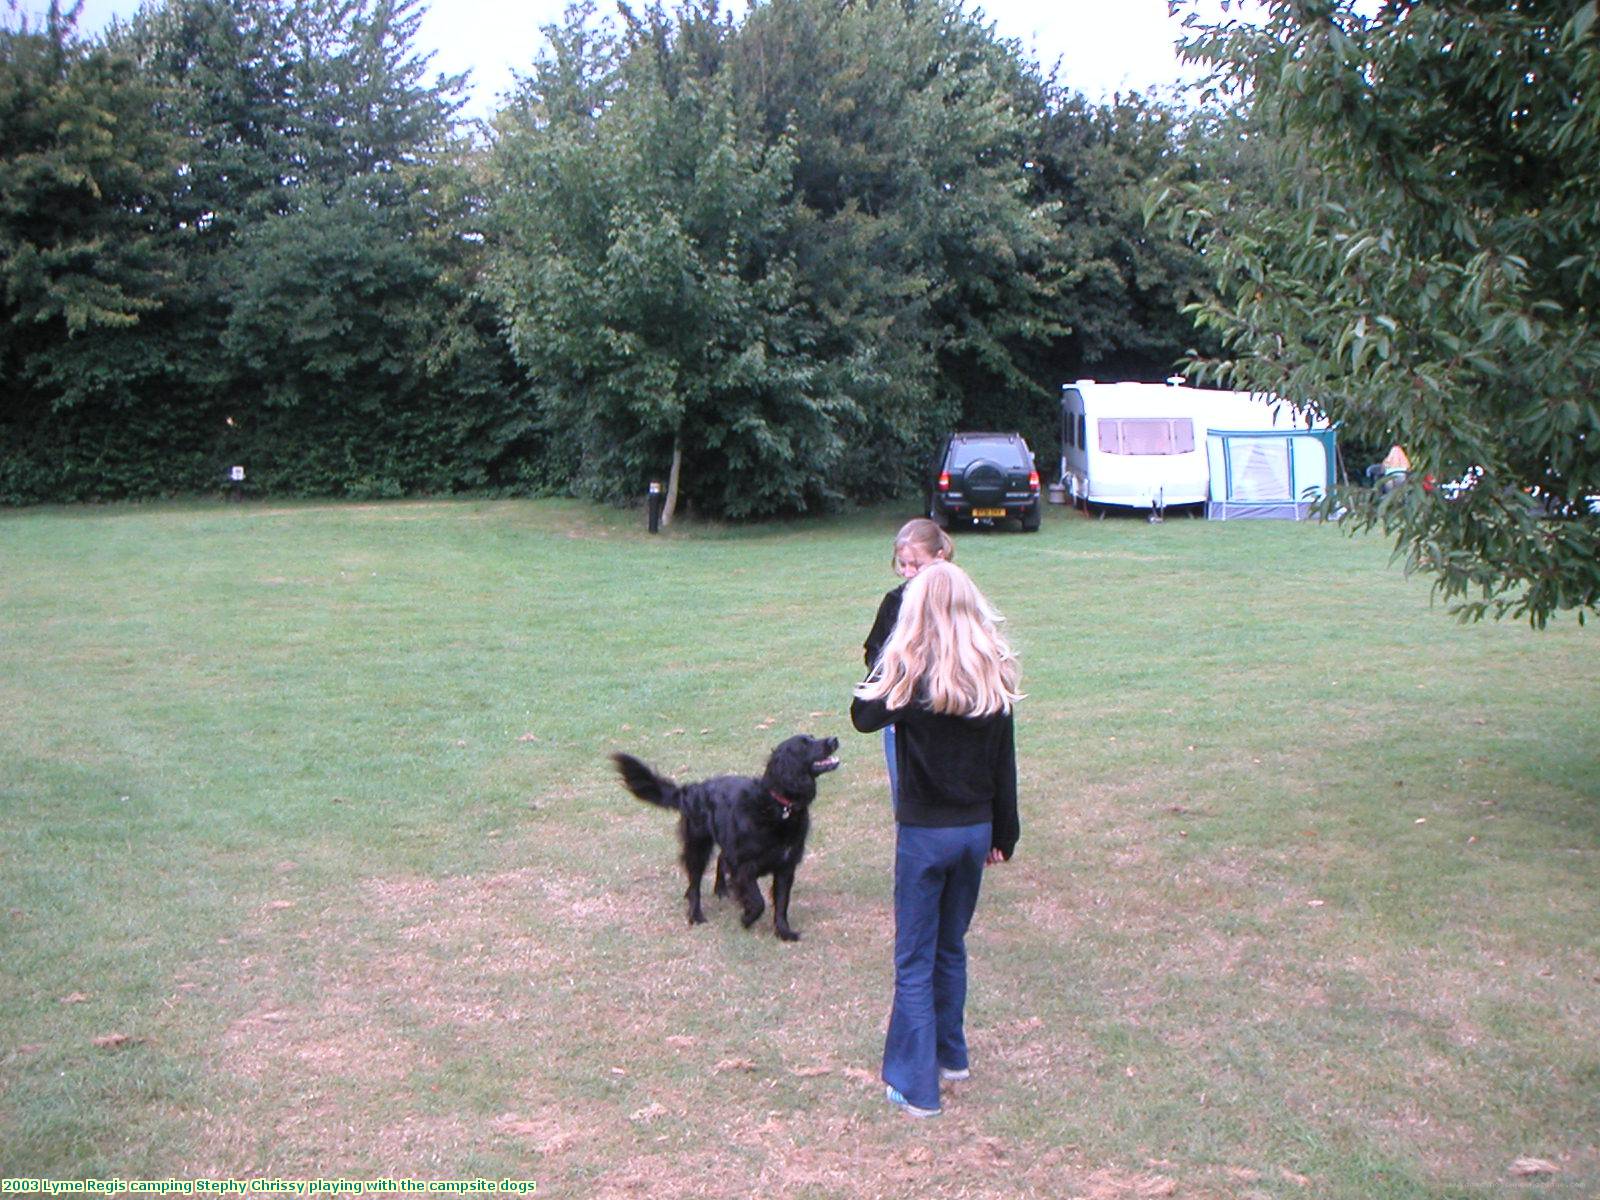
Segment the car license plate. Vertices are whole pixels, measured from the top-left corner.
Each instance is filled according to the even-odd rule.
[[[1007,511],[1003,508],[974,508],[971,515],[975,518],[1004,518]]]

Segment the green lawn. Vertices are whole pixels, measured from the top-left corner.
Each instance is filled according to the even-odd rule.
[[[34,1179],[526,1179],[547,1196],[818,1197],[1590,1198],[1600,1190],[1600,646],[1578,622],[1460,626],[1390,564],[1387,545],[1314,525],[1087,519],[1052,508],[1042,532],[960,535],[957,556],[1008,616],[1029,695],[1018,715],[1024,834],[1015,861],[991,871],[971,939],[973,1080],[950,1089],[942,1119],[915,1123],[887,1110],[875,1081],[891,981],[890,824],[879,742],[850,732],[846,710],[902,510],[743,528],[686,524],[652,539],[640,516],[567,502],[399,502],[376,505],[177,505],[0,512],[0,1175]],[[823,779],[810,852],[795,889],[796,946],[739,926],[732,903],[712,902],[707,927],[685,925],[671,818],[625,795],[606,757],[623,748],[682,778],[756,769],[773,743],[800,730],[842,737],[845,770]]]

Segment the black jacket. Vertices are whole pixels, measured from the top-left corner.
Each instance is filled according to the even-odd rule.
[[[872,627],[864,644],[865,662],[869,672],[875,666],[884,646],[896,625],[906,584],[902,584],[886,593],[881,602]]]
[[[919,705],[891,710],[884,700],[853,699],[851,710],[852,723],[859,732],[872,732],[891,724],[896,726],[895,745],[899,782],[895,819],[903,824],[926,827],[946,827],[993,822],[992,844],[1009,860],[1021,832],[1018,813],[1013,716],[1007,712],[985,717],[961,717],[939,714]]]

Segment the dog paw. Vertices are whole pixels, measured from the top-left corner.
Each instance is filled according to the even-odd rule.
[[[707,924],[707,919],[702,912],[694,912],[689,915],[688,922],[690,925]]]
[[[801,940],[801,936],[799,931],[792,929],[781,929],[776,931],[779,939],[788,942],[795,942]]]

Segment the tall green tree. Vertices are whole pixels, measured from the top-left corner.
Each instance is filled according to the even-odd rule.
[[[783,138],[764,146],[741,135],[725,80],[684,65],[680,28],[658,9],[633,24],[620,43],[596,30],[589,11],[579,8],[551,35],[551,48],[526,81],[516,106],[501,117],[497,164],[495,283],[519,360],[534,383],[543,418],[572,452],[577,489],[607,499],[642,494],[647,480],[671,476],[674,492],[705,512],[735,516],[808,509],[830,500],[840,444],[837,415],[850,401],[828,390],[817,369],[806,323],[795,315],[794,265],[779,247],[793,157]],[[688,19],[708,18],[711,11],[689,8]]]
[[[158,296],[171,265],[154,210],[175,163],[176,145],[151,117],[155,91],[141,81],[129,59],[83,43],[75,33],[75,12],[52,2],[42,27],[0,25],[0,258],[5,339],[0,345],[0,367],[13,387],[36,389],[53,404],[69,405],[94,390],[103,369],[81,345],[70,356],[60,351],[71,339],[92,339],[98,331],[124,329],[160,304]]]
[[[133,449],[96,438],[76,438],[67,454],[52,428],[76,422],[81,411],[97,408],[124,419],[137,402],[139,383],[154,371],[149,355],[128,333],[164,305],[176,268],[161,216],[162,199],[177,162],[177,144],[156,116],[161,96],[124,53],[81,41],[75,30],[76,11],[53,3],[38,27],[8,17],[0,25],[0,426],[7,451],[0,466],[0,499],[28,499],[47,494],[94,494],[99,480]]]
[[[12,500],[109,498],[207,489],[228,463],[246,462],[252,482],[274,492],[370,494],[538,486],[538,435],[493,310],[480,296],[484,254],[480,163],[457,122],[460,79],[431,78],[414,44],[421,0],[163,0],[91,44],[75,38],[70,14],[54,8],[40,30],[6,24],[0,92],[0,238],[4,238],[0,416],[0,494]]]
[[[209,409],[232,457],[250,459],[254,478],[270,490],[367,495],[517,484],[531,429],[492,310],[474,295],[483,255],[472,151],[456,125],[461,79],[428,77],[427,57],[415,48],[419,0],[171,0],[141,13],[124,38],[168,92],[167,117],[182,134],[188,157],[170,195],[169,220],[182,245],[186,282],[180,303],[149,329],[174,356],[174,391]]]
[[[731,514],[807,509],[844,494],[856,500],[892,494],[914,475],[939,433],[960,422],[983,424],[1020,396],[1034,405],[1052,402],[1023,368],[1025,347],[1055,335],[1049,203],[1031,194],[1027,163],[1041,89],[1015,49],[953,0],[901,5],[859,0],[776,0],[759,4],[737,25],[713,2],[623,10],[624,30],[607,42],[586,7],[575,8],[501,129],[500,292],[547,421],[581,435],[582,488],[593,494],[632,493],[677,450],[685,466],[685,495],[712,511]]]
[[[746,122],[764,138],[788,137],[794,145],[796,217],[783,234],[796,262],[798,297],[815,326],[819,356],[859,411],[850,431],[850,475],[861,498],[892,493],[917,477],[940,432],[957,425],[1013,424],[1016,412],[1052,403],[1026,369],[1028,351],[1062,332],[1053,292],[1059,264],[1053,253],[1052,201],[1031,191],[1029,166],[1044,92],[1016,45],[997,37],[990,22],[948,0],[901,4],[822,0],[772,0],[754,5],[728,50],[728,66]]]
[[[1065,267],[1056,289],[1059,318],[1069,331],[1039,354],[1041,365],[1057,383],[1086,376],[1154,381],[1166,378],[1196,345],[1196,330],[1184,309],[1204,291],[1209,278],[1200,255],[1181,238],[1146,220],[1146,201],[1155,182],[1178,171],[1194,179],[1216,167],[1224,135],[1216,112],[1188,111],[1144,93],[1118,94],[1106,103],[1091,103],[1080,94],[1054,87],[1044,119],[1034,173],[1038,193],[1054,202],[1059,241],[1055,250]]]
[[[1224,341],[1225,353],[1201,366],[1212,376],[1314,404],[1363,441],[1404,444],[1414,468],[1412,486],[1383,497],[1353,489],[1337,496],[1354,528],[1380,527],[1394,537],[1409,569],[1426,571],[1463,619],[1511,614],[1540,625],[1560,610],[1594,611],[1600,597],[1600,337],[1600,259],[1600,36],[1594,3],[1483,0],[1437,5],[1391,0],[1372,9],[1343,0],[1273,0],[1259,24],[1225,23],[1199,29],[1191,51],[1216,67],[1215,86],[1247,100],[1274,153],[1267,185],[1252,195],[1202,182],[1168,196],[1174,219],[1217,268],[1221,291],[1197,313]]]

